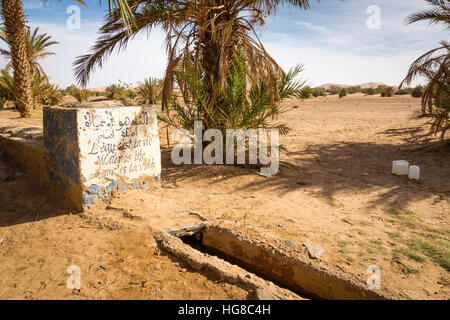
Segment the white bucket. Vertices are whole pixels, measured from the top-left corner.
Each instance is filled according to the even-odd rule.
[[[409,173],[409,162],[405,160],[395,160],[397,161],[393,161],[392,172],[393,174],[400,175],[408,175]]]
[[[410,166],[408,175],[409,179],[412,179],[419,180],[420,176],[420,167],[418,166]]]

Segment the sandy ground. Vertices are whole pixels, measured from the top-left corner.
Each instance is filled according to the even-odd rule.
[[[0,237],[4,238],[0,246],[0,299],[245,299],[248,293],[239,287],[218,281],[217,277],[211,273],[194,271],[186,264],[173,256],[160,251],[157,247],[150,231],[96,221],[72,213],[69,208],[49,197],[24,177],[16,176],[15,180],[8,183],[4,182],[5,177],[16,174],[11,166],[0,161]],[[69,290],[65,284],[69,276],[66,269],[72,265],[78,265],[81,270],[81,290]]]
[[[160,128],[163,160],[162,188],[151,193],[135,195],[145,200],[156,196],[172,201],[178,205],[198,211],[212,221],[237,221],[243,226],[255,226],[278,239],[277,245],[284,246],[287,240],[300,248],[305,241],[316,244],[324,249],[322,264],[326,268],[337,270],[366,279],[369,264],[381,267],[381,285],[412,298],[433,299],[450,299],[449,240],[450,151],[424,147],[436,145],[434,141],[424,144],[414,139],[428,129],[424,121],[412,119],[421,100],[405,96],[388,98],[356,94],[339,99],[336,95],[286,103],[287,112],[280,119],[291,127],[292,131],[280,139],[287,149],[282,154],[279,174],[267,178],[254,173],[250,168],[231,166],[174,166],[170,160],[170,149],[166,148],[165,129]],[[0,184],[1,199],[5,199],[0,212],[0,236],[6,240],[0,246],[0,298],[232,298],[244,298],[247,292],[228,284],[216,283],[212,275],[191,272],[181,273],[182,263],[166,255],[154,255],[150,235],[122,228],[94,227],[83,217],[68,214],[67,209],[46,200],[46,195],[36,193],[34,188],[21,180],[5,183],[3,178],[12,168],[2,163],[3,175]],[[82,264],[87,285],[79,294],[67,290],[65,268],[71,264]],[[421,180],[415,181],[391,174],[392,160],[404,159],[421,167]],[[41,114],[36,112],[33,119],[18,120],[39,127]],[[10,111],[0,111],[0,118],[13,120],[18,115]],[[127,205],[117,198],[117,204]],[[152,270],[156,264],[162,269]]]

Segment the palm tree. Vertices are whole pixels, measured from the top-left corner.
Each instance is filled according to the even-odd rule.
[[[49,105],[54,105],[60,102],[61,96],[62,96],[58,87],[47,82],[47,78],[42,77],[35,73],[32,73],[30,79],[30,84],[32,96],[32,107],[36,107],[40,104]],[[0,91],[2,94],[2,98],[13,101],[17,104],[17,95],[16,88],[14,80],[11,76],[8,71],[2,69],[0,72]]]
[[[60,43],[56,41],[50,41],[51,36],[46,33],[38,34],[39,28],[34,29],[33,32],[30,27],[26,27],[26,39],[28,55],[28,59],[31,72],[36,74],[42,77],[47,77],[42,67],[37,61],[51,55],[55,55],[55,53],[47,50],[48,46]],[[11,51],[4,49],[0,49],[0,54],[6,58],[11,59]],[[4,29],[0,29],[0,39],[7,43],[6,33],[5,35]],[[9,60],[5,67],[8,72],[12,66],[12,62],[13,61]]]
[[[257,29],[264,25],[266,17],[274,13],[280,5],[287,4],[305,9],[309,7],[309,0],[177,0],[167,1],[127,0],[131,15],[128,20],[134,22],[130,25],[122,18],[128,14],[120,8],[111,11],[105,23],[100,29],[100,35],[89,53],[78,58],[74,63],[77,80],[82,86],[86,85],[93,70],[97,67],[102,67],[105,60],[113,51],[125,49],[129,41],[139,34],[148,33],[155,27],[161,27],[166,32],[166,48],[168,56],[168,62],[165,74],[162,95],[163,109],[167,106],[173,89],[175,67],[193,65],[199,73],[204,73],[208,96],[209,105],[220,105],[226,90],[229,76],[238,50],[242,50],[248,62],[247,75],[249,81],[255,84],[263,78],[268,85],[274,101],[277,91],[277,80],[284,72],[267,52],[258,37]]]
[[[431,132],[435,134],[440,131],[442,140],[444,139],[446,131],[450,128],[450,121],[449,117],[450,109],[450,43],[444,40],[440,42],[441,46],[431,50],[421,56],[412,63],[407,75],[400,85],[410,85],[413,80],[420,76],[425,77],[428,81],[422,96],[422,107],[418,117],[433,118]],[[433,9],[413,14],[409,16],[407,20],[408,24],[414,23],[420,21],[427,21],[431,24],[443,24],[444,29],[450,30],[450,2],[442,0],[425,0],[433,6]]]
[[[160,80],[156,78],[148,77],[149,78],[145,78],[143,82],[139,83],[139,85],[137,88],[137,94],[140,100],[141,101],[146,104],[152,105],[157,103],[160,99],[162,86],[162,80]]]
[[[2,7],[1,13],[3,21],[5,37],[10,48],[12,66],[14,70],[14,83],[16,95],[16,105],[22,117],[31,117],[31,111],[33,100],[30,85],[30,68],[28,56],[28,51],[26,41],[25,18],[22,6],[21,0],[2,0],[1,3]]]
[[[27,50],[26,33],[25,28],[26,22],[21,0],[1,0],[1,15],[3,19],[5,38],[10,48],[11,64],[14,71],[14,83],[17,101],[17,107],[20,113],[21,117],[30,117],[32,106],[32,93],[30,87],[31,69],[28,57]],[[110,10],[116,8],[121,11],[123,21],[128,25],[132,24],[128,18],[131,16],[129,8],[125,0],[108,0]],[[86,5],[83,0],[74,0],[82,5]]]
[[[277,79],[277,94],[274,101],[268,85],[263,78],[258,83],[249,86],[247,78],[249,62],[244,53],[239,49],[234,60],[230,75],[227,79],[226,91],[220,105],[211,105],[208,100],[206,74],[196,74],[192,64],[182,68],[177,66],[174,71],[175,81],[180,86],[181,99],[172,99],[168,106],[168,110],[159,114],[158,119],[169,125],[181,129],[194,130],[194,122],[202,119],[202,114],[206,113],[211,115],[212,124],[204,123],[205,129],[212,128],[220,130],[224,138],[224,145],[226,141],[226,130],[231,128],[248,129],[262,129],[277,128],[281,134],[286,134],[290,129],[283,123],[274,123],[274,119],[286,110],[282,104],[283,100],[291,98],[300,99],[306,82],[295,79],[303,70],[303,65],[299,64]]]
[[[448,0],[424,0],[434,7],[433,9],[427,10],[409,15],[407,19],[407,23],[410,24],[420,21],[426,21],[433,25],[443,23],[445,29],[450,30],[450,9]]]

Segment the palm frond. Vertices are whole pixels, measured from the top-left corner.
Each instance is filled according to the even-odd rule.
[[[50,41],[51,36],[46,34],[48,33],[39,34],[39,28],[32,29],[27,27],[25,36],[28,53],[28,58],[30,66],[32,72],[38,74],[45,79],[46,75],[42,67],[38,61],[46,57],[51,55],[55,55],[55,53],[47,50],[47,48],[51,46],[60,43],[56,41]],[[11,55],[10,51],[5,49],[1,49],[0,54],[9,60],[5,68],[6,70],[10,70],[11,66],[10,59],[11,61]],[[0,31],[0,39],[6,43],[7,42],[3,28]]]
[[[440,23],[444,24],[444,29],[450,29],[450,2],[446,0],[426,0],[429,4],[434,6],[434,9],[427,10],[420,12],[414,13],[407,17],[407,23],[410,24],[420,21],[427,21],[431,25],[440,24]]]

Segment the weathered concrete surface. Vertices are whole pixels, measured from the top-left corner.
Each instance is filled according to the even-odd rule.
[[[214,256],[207,255],[185,244],[178,238],[164,232],[155,236],[156,241],[162,249],[171,253],[188,263],[193,269],[198,270],[207,269],[213,271],[221,280],[240,285],[254,291],[257,299],[272,300],[276,299],[285,300],[303,300],[305,299],[288,290],[277,286],[271,282],[263,279],[254,274],[250,273],[236,265],[231,264],[226,261]],[[260,294],[258,297],[258,293],[264,292],[264,295]]]
[[[202,244],[207,247],[212,248],[249,266],[260,271],[270,278],[274,278],[287,286],[303,292],[308,296],[321,299],[342,300],[373,300],[396,299],[406,299],[408,298],[385,289],[374,291],[368,289],[365,284],[356,279],[344,274],[339,274],[321,267],[315,260],[308,259],[301,255],[286,251],[279,247],[267,245],[266,239],[260,239],[256,236],[249,237],[240,231],[234,230],[231,224],[210,225],[201,231],[202,235]]]
[[[46,166],[45,150],[41,143],[16,136],[12,136],[6,133],[0,133],[0,147],[1,155],[12,162],[25,173],[34,178],[41,186],[50,187],[50,182]]]
[[[65,194],[70,201],[79,209],[91,206],[99,200],[108,200],[114,191],[133,189],[148,189],[150,185],[159,179],[161,171],[160,150],[156,113],[152,107],[132,106],[126,107],[86,108],[72,108],[50,107],[44,108],[44,144],[48,154],[47,167],[50,180],[56,189]]]

